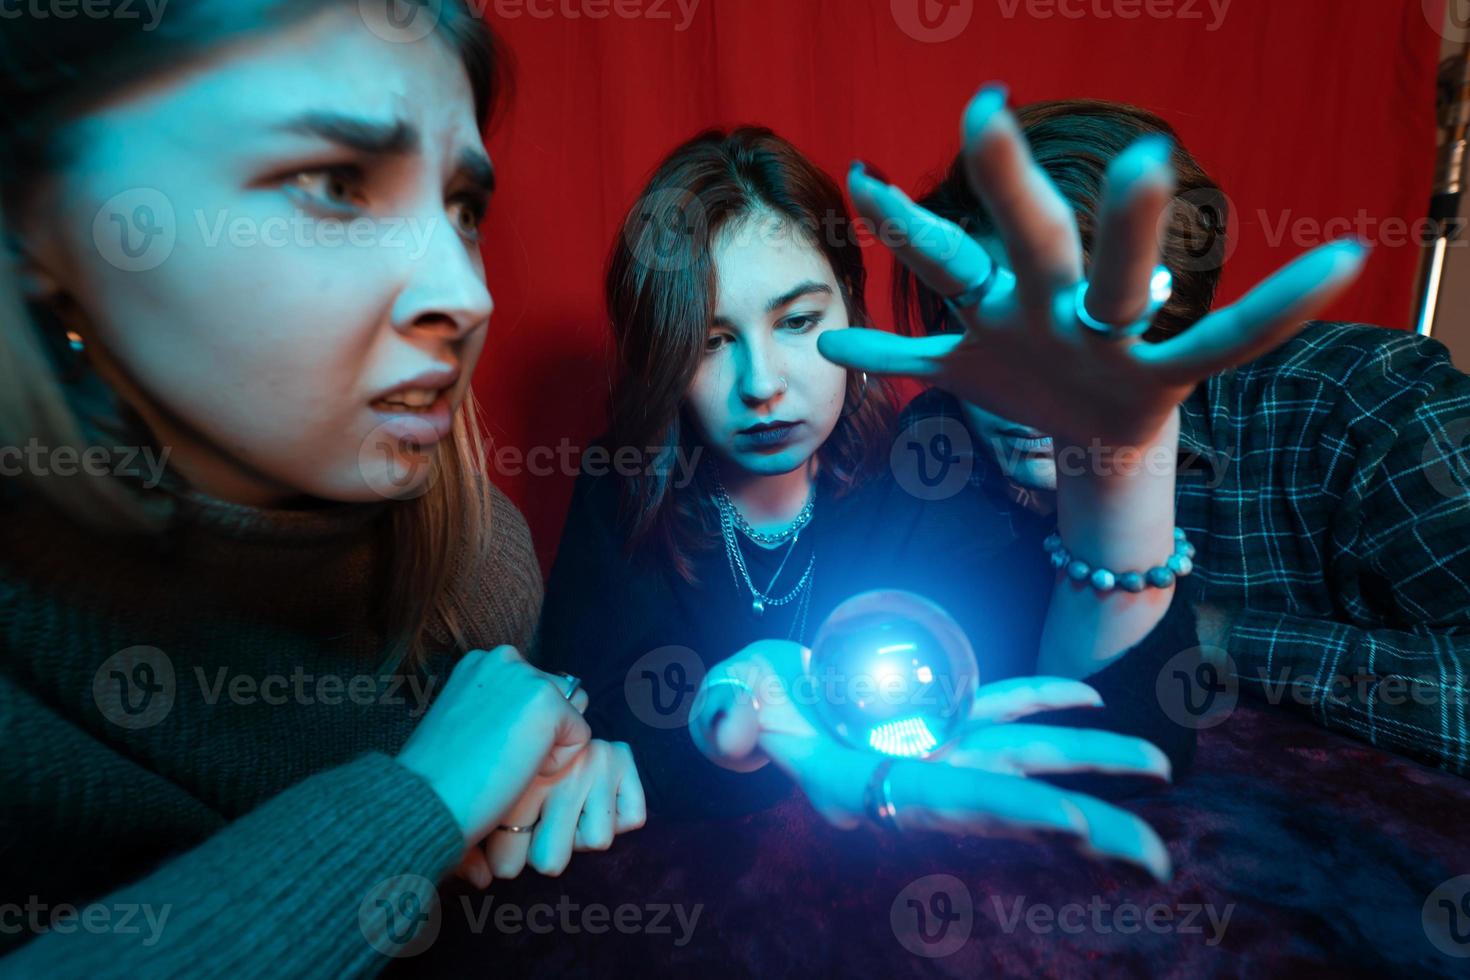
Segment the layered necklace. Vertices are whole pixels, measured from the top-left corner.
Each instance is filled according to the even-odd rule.
[[[799,639],[804,632],[814,575],[815,549],[798,583],[787,593],[779,596],[770,594],[785,568],[795,548],[801,532],[811,522],[815,504],[815,482],[806,503],[791,524],[775,532],[761,532],[752,527],[740,513],[721,482],[715,478],[715,498],[720,513],[722,532],[726,554],[737,591],[748,591],[752,597],[751,610],[756,617],[762,617],[767,607],[780,606],[799,600],[796,616],[787,638]],[[778,547],[785,543],[786,552],[770,581],[762,591],[752,580],[739,543],[740,534],[762,547]]]

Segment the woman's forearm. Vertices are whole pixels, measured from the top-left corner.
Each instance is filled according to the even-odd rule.
[[[1175,474],[1180,418],[1176,409],[1153,439],[1141,446],[1108,449],[1056,444],[1058,528],[1067,551],[1093,568],[1105,568],[1116,573],[1140,571],[1162,564],[1173,552]],[[1058,574],[1043,632],[1038,669],[1043,673],[1081,679],[1102,669],[1150,633],[1162,618],[1172,599],[1174,587],[1131,593],[1118,588],[1101,593],[1086,582],[1076,583],[1063,572]]]

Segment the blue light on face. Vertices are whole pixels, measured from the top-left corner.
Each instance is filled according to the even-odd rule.
[[[968,716],[976,688],[978,671],[974,653],[962,630],[943,609],[923,597],[903,591],[877,591],[854,596],[838,606],[819,629],[806,665],[809,681],[817,695],[815,713],[828,730],[848,744],[895,756],[920,757],[932,754],[953,738]]]

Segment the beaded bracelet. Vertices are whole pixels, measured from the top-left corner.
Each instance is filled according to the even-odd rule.
[[[1045,539],[1042,546],[1050,555],[1050,561],[1053,569],[1064,570],[1068,577],[1079,583],[1088,582],[1099,592],[1106,592],[1119,588],[1131,593],[1141,592],[1146,587],[1167,588],[1173,585],[1177,578],[1189,575],[1193,569],[1193,558],[1197,550],[1187,539],[1183,530],[1177,527],[1173,530],[1174,552],[1165,563],[1142,572],[1134,571],[1115,573],[1105,568],[1093,568],[1082,560],[1073,558],[1070,552],[1064,547],[1059,533],[1054,532]]]

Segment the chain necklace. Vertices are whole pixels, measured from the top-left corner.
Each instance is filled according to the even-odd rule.
[[[793,589],[783,596],[772,596],[756,587],[749,574],[736,534],[736,519],[738,513],[728,495],[721,489],[716,499],[720,512],[723,539],[726,553],[737,590],[748,589],[752,596],[752,611],[757,617],[762,616],[767,606],[782,606],[800,597],[802,601],[798,609],[798,630],[804,630],[806,611],[809,606],[810,586],[814,576],[815,554],[814,550],[800,580]],[[794,550],[801,528],[796,528],[791,537],[786,554],[766,590],[774,586]]]
[[[756,530],[739,512],[717,476],[714,482],[718,502],[723,513],[728,510],[731,516],[736,529],[755,543],[769,546],[781,544],[794,539],[810,522],[813,516],[816,496],[816,489],[814,481],[806,503],[801,510],[786,528],[773,532],[764,532]]]

